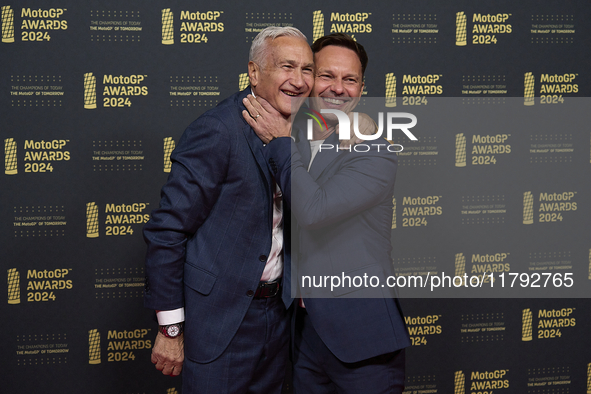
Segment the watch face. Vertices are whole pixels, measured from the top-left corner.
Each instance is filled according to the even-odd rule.
[[[177,325],[172,325],[168,327],[167,328],[167,332],[168,336],[172,337],[176,337],[180,332],[179,326]]]

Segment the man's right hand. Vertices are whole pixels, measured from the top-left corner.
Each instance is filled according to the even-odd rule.
[[[156,369],[160,370],[164,375],[177,376],[181,373],[184,359],[184,333],[174,338],[169,338],[158,332],[152,351],[151,360],[155,365]]]
[[[276,138],[283,137],[289,137],[291,134],[291,122],[290,118],[286,118],[278,111],[270,105],[267,101],[260,97],[256,98],[250,94],[242,101],[247,109],[242,111],[243,117],[259,137],[265,144]]]

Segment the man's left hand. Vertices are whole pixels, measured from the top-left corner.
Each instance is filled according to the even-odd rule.
[[[161,371],[164,375],[177,376],[181,373],[184,359],[184,334],[181,334],[177,337],[173,338],[169,338],[158,332],[152,351],[151,360],[157,369]]]
[[[242,111],[243,116],[247,122],[253,129],[257,135],[265,144],[276,138],[283,137],[287,137],[291,136],[291,119],[285,117],[271,106],[267,101],[260,97],[256,98],[250,94],[242,101],[248,110]]]

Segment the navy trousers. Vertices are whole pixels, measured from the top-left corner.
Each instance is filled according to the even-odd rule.
[[[289,320],[287,312],[280,296],[271,298],[253,299],[250,307],[239,329],[229,345],[219,358],[209,363],[204,364],[185,359],[182,372],[183,394],[280,394],[284,380],[289,351]]]
[[[299,308],[296,314],[293,361],[294,365],[293,376],[295,394],[400,394],[404,391],[405,368],[405,356],[404,349],[365,360],[353,363],[345,363],[339,360],[326,346],[315,330],[307,313],[303,308]]]

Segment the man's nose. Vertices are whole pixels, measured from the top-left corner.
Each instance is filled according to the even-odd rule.
[[[303,87],[306,83],[302,70],[297,70],[294,74],[293,78],[292,78],[291,82],[293,86],[298,88],[298,89]]]
[[[343,81],[339,78],[335,78],[331,86],[331,89],[335,94],[340,95],[344,92]]]

